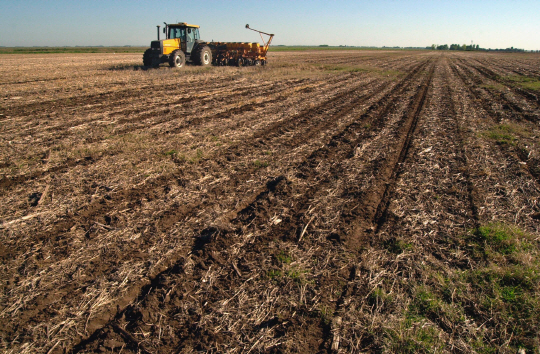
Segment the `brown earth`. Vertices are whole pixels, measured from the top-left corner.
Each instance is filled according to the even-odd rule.
[[[339,51],[327,52],[271,53],[269,67],[224,67],[144,70],[139,54],[4,55],[0,67],[0,237],[0,348],[7,353],[121,353],[262,352],[282,353],[375,352],[533,352],[540,349],[540,187],[540,90],[540,56],[533,54],[442,53],[427,51]]]

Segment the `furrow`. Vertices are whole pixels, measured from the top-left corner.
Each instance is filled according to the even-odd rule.
[[[248,234],[256,232],[261,221],[269,219],[275,212],[279,213],[282,204],[275,205],[277,200],[287,201],[293,199],[295,204],[291,216],[267,230],[252,243],[244,244],[247,249],[243,251],[252,254],[261,252],[272,238],[294,241],[301,236],[300,224],[307,224],[306,214],[309,210],[309,202],[315,195],[324,191],[327,185],[332,182],[331,178],[321,178],[317,171],[317,166],[324,165],[331,166],[333,161],[343,161],[355,156],[351,153],[359,143],[367,139],[369,135],[363,134],[357,135],[363,125],[371,121],[374,115],[370,111],[346,127],[344,131],[336,135],[321,149],[311,154],[306,160],[292,170],[303,176],[304,184],[310,187],[306,190],[297,190],[283,176],[269,182],[264,190],[257,194],[253,201],[246,205],[242,204],[240,211],[234,214],[234,218],[227,223],[230,227],[226,230],[209,227],[203,230],[200,236],[202,242],[191,251],[196,255],[198,263],[207,264],[215,263],[215,259],[219,259],[219,252],[227,248],[231,238],[238,234]],[[171,269],[180,269],[185,267],[186,259],[184,258],[175,266],[168,270],[144,289],[136,302],[143,302],[150,289],[162,288],[166,277],[173,277],[177,273]],[[89,340],[78,346],[76,352],[81,351],[104,333],[102,329]],[[385,96],[384,100],[395,99],[405,87],[401,86]],[[116,317],[116,321],[128,312],[133,311],[133,304]],[[194,327],[186,332],[197,336],[198,329]],[[189,335],[180,342],[189,342],[193,335]],[[346,162],[341,162],[340,166],[346,169]],[[228,265],[230,270],[235,271],[233,266]],[[314,321],[313,325],[318,326],[318,321]],[[302,197],[293,198],[294,194]],[[375,115],[380,119],[385,117]],[[176,279],[179,283],[184,282]]]

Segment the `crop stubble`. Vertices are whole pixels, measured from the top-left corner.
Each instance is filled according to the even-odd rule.
[[[449,314],[426,311],[409,320],[412,304],[427,291],[435,271],[449,274],[478,264],[459,251],[459,240],[488,222],[516,225],[530,235],[538,235],[537,93],[511,84],[504,75],[510,68],[535,78],[530,57],[508,60],[503,56],[366,51],[362,52],[276,53],[269,68],[237,68],[135,70],[122,64],[136,59],[130,55],[33,56],[32,60],[47,63],[30,75],[16,60],[3,64],[5,75],[2,108],[2,247],[2,344],[7,352],[153,352],[230,351],[312,352],[397,350],[408,346],[421,351],[426,337],[443,351],[471,351],[478,338],[499,338],[495,346],[503,351],[521,345],[533,348],[535,338],[519,338],[479,310],[466,312],[467,321],[455,324]],[[512,127],[512,145],[490,140],[485,132],[504,124]],[[393,294],[392,302],[380,294]]]

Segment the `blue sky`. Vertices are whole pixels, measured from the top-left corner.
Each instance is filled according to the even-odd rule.
[[[0,46],[4,46],[147,45],[156,37],[156,25],[181,21],[201,25],[202,39],[221,41],[261,41],[257,33],[246,30],[244,26],[248,23],[254,28],[276,34],[273,44],[298,45],[413,46],[427,46],[433,44],[470,44],[471,40],[485,48],[504,48],[512,46],[529,50],[540,50],[540,0],[454,0],[389,0],[367,1],[337,0],[285,1],[241,0],[217,1],[210,0],[184,1],[154,0],[150,1],[102,0],[72,1],[58,0],[0,0]]]

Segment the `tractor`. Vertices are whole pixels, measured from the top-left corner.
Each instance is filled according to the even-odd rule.
[[[144,52],[143,59],[143,65],[149,67],[158,67],[160,64],[168,62],[171,67],[181,68],[188,62],[201,66],[218,65],[234,65],[238,66],[251,65],[266,65],[267,61],[266,56],[268,49],[274,35],[255,30],[246,25],[246,28],[260,33],[264,45],[260,47],[259,43],[215,42],[206,42],[201,40],[199,30],[200,26],[188,24],[183,22],[175,24],[166,24],[162,32],[166,35],[166,39],[160,41],[160,26],[157,26],[157,40],[151,42],[151,47]],[[262,34],[270,36],[269,40],[265,43]]]
[[[203,66],[211,65],[212,61],[212,53],[206,42],[200,40],[199,30],[200,26],[184,23],[170,24],[165,23],[165,26],[162,32],[166,35],[166,39],[160,41],[160,26],[157,26],[158,32],[158,40],[151,42],[151,47],[144,52],[143,59],[143,66],[157,67],[162,63],[169,63],[170,66],[180,68],[184,66],[187,61]]]

